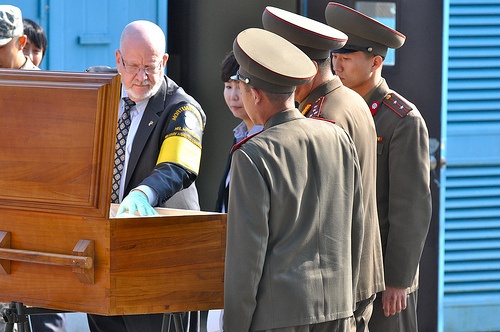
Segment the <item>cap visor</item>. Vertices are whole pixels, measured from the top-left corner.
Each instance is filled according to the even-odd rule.
[[[342,49],[332,50],[331,49],[331,53],[335,53],[344,54],[351,53],[359,51],[359,50],[350,49],[340,48]]]

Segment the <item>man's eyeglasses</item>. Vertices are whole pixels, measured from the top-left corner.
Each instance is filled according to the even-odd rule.
[[[158,65],[154,66],[142,67],[127,65],[126,65],[123,59],[123,57],[121,57],[123,67],[128,74],[134,74],[134,75],[138,74],[140,70],[144,71],[146,75],[152,75],[157,74],[161,69],[161,65],[162,65],[161,61]]]
[[[250,79],[241,75],[239,71],[239,69],[236,74],[232,76],[229,78],[235,81],[240,81],[245,83],[248,84],[250,83]]]

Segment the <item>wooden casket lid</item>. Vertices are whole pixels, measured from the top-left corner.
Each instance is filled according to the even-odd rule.
[[[1,70],[0,76],[0,157],[0,206],[33,211],[52,212],[107,218],[109,213],[112,166],[112,160],[114,152],[114,136],[108,133],[115,133],[117,112],[120,93],[120,78],[118,74],[99,74],[18,70]]]

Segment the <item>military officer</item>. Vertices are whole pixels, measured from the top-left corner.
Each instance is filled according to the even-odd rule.
[[[370,107],[375,123],[377,134],[377,194],[378,210],[384,260],[386,290],[377,295],[369,327],[370,331],[418,331],[416,314],[419,262],[427,235],[431,217],[430,173],[428,133],[425,121],[415,106],[389,87],[382,77],[382,67],[388,48],[399,48],[405,43],[405,35],[351,8],[341,4],[330,2],[327,6],[325,12],[327,23],[348,35],[348,42],[343,48],[334,51],[333,62],[335,72],[340,77],[344,84],[360,94]]]
[[[235,79],[239,80],[244,106],[253,123],[264,126],[263,131],[235,146],[232,161],[228,213],[226,259],[224,285],[225,298],[224,331],[310,331],[349,331],[353,320],[354,296],[353,279],[357,279],[363,235],[363,219],[361,177],[354,145],[343,130],[330,122],[306,118],[296,109],[293,94],[295,87],[308,81],[316,74],[316,68],[309,58],[295,46],[276,34],[262,29],[252,28],[241,32],[234,41],[233,50],[240,67]]]
[[[296,88],[295,95],[295,100],[300,103],[299,110],[308,117],[319,117],[331,120],[344,129],[354,142],[361,167],[363,191],[363,203],[365,211],[365,228],[360,275],[356,288],[356,298],[357,304],[355,314],[357,328],[358,332],[368,331],[368,322],[371,316],[373,303],[376,293],[384,290],[383,264],[376,201],[376,136],[375,126],[367,104],[359,94],[344,86],[338,76],[331,71],[330,61],[330,50],[339,49],[347,43],[347,37],[344,33],[325,24],[288,11],[273,7],[266,7],[263,13],[262,20],[264,28],[284,37],[306,53],[313,61],[317,69],[317,73],[311,81]]]

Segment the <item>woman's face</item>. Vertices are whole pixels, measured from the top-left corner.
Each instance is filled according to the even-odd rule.
[[[243,104],[241,92],[239,86],[239,81],[229,80],[228,82],[224,82],[224,98],[227,105],[230,110],[235,117],[243,120],[248,119],[248,116]]]

